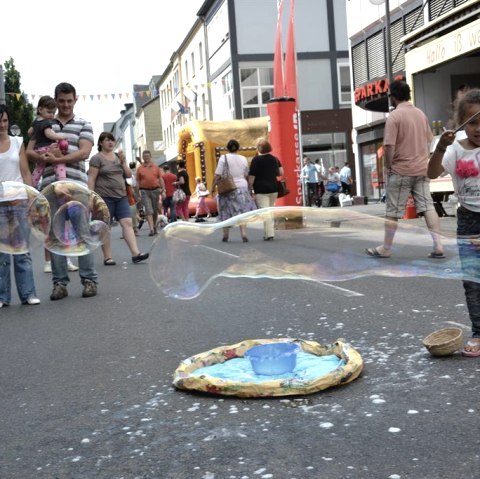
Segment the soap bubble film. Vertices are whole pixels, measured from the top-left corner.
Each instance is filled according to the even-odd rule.
[[[42,192],[50,204],[52,220],[51,229],[45,243],[45,247],[51,252],[66,256],[81,256],[89,253],[101,245],[109,233],[109,224],[110,220],[108,208],[99,195],[91,191],[82,183],[71,181],[58,181],[47,186]]]
[[[50,208],[48,202],[45,197],[34,188],[19,182],[6,181],[0,183],[0,251],[4,253],[13,254],[26,254],[31,248],[31,244],[32,240],[36,240],[43,242],[47,236],[50,229]]]
[[[446,259],[432,259],[427,257],[432,250],[432,238],[424,222],[420,226],[417,222],[399,221],[390,258],[375,258],[367,255],[364,249],[378,246],[383,242],[385,218],[361,213],[351,208],[278,207],[261,209],[240,215],[223,222],[211,223],[191,223],[183,222],[171,223],[160,232],[153,245],[149,265],[152,278],[165,296],[186,300],[198,297],[218,278],[262,278],[313,281],[319,283],[328,283],[354,280],[368,276],[396,277],[400,278],[421,277],[478,281],[477,269],[480,247],[471,239],[461,239],[471,250],[471,258],[463,264],[466,276],[462,274],[455,231],[446,232],[442,238]],[[275,241],[263,241],[263,225],[266,220],[274,220],[275,227]],[[246,223],[249,242],[243,244],[238,227]],[[221,240],[223,227],[230,227],[229,241],[225,244]]]

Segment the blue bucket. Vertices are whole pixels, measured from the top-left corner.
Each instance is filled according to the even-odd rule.
[[[300,350],[299,344],[288,342],[280,342],[256,346],[248,350],[244,353],[244,357],[248,358],[255,374],[262,375],[279,375],[292,372],[296,365],[297,354]]]

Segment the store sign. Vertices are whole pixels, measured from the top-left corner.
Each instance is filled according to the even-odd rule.
[[[387,79],[380,79],[363,85],[356,88],[354,94],[355,103],[357,104],[362,101],[368,100],[375,96],[388,92],[388,83]]]
[[[357,87],[354,92],[354,100],[356,105],[362,108],[373,111],[379,111],[388,112],[388,102],[387,98],[389,89],[389,81],[384,77],[383,79],[376,80]],[[400,80],[404,80],[405,78],[403,74],[399,74],[394,77],[395,81]]]
[[[457,30],[453,31],[426,44],[412,49],[406,53],[405,58],[407,71],[414,73],[466,54],[472,51],[480,49],[480,19],[477,20]]]

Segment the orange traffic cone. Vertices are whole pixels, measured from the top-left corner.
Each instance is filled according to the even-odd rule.
[[[403,218],[404,219],[415,219],[417,218],[417,214],[415,204],[412,196],[410,195],[407,201],[405,211]]]

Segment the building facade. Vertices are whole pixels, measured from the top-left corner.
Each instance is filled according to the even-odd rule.
[[[198,20],[172,58],[161,79],[159,89],[166,157],[168,161],[176,159],[177,130],[187,121],[193,119],[218,121],[261,117],[267,115],[267,103],[273,96],[273,66],[275,37],[277,22],[277,0],[206,0],[198,12]],[[325,166],[342,164],[353,159],[350,137],[351,123],[350,70],[349,66],[345,0],[297,0],[295,6],[298,94],[297,102],[301,115],[303,153],[314,158],[323,158]],[[285,38],[290,4],[289,0],[284,0],[283,32]]]
[[[390,65],[392,79],[403,78],[411,85],[414,104],[423,110],[430,120],[434,133],[438,134],[443,126],[452,121],[452,104],[460,86],[480,87],[480,53],[480,2],[474,0],[389,0],[389,30],[387,26],[385,2],[375,6],[371,0],[347,1],[347,20],[352,70],[352,96],[355,102],[352,108],[354,152],[356,157],[357,185],[360,194],[373,198],[381,198],[385,191],[385,173],[382,140],[388,102],[388,66]],[[386,54],[390,43],[390,55]]]
[[[321,0],[297,0],[295,4],[295,36],[297,56],[298,106],[301,113],[301,142],[303,153],[315,159],[322,158],[326,166],[335,164],[340,166],[351,157],[350,144],[351,117],[349,91],[349,69],[345,1]],[[206,19],[212,89],[213,112],[215,116],[217,104],[232,104],[231,113],[236,119],[263,116],[267,114],[267,103],[273,96],[273,56],[277,17],[277,2],[273,0],[259,2],[249,1],[218,0],[206,2],[200,12]],[[282,33],[286,33],[290,2],[285,0]]]

